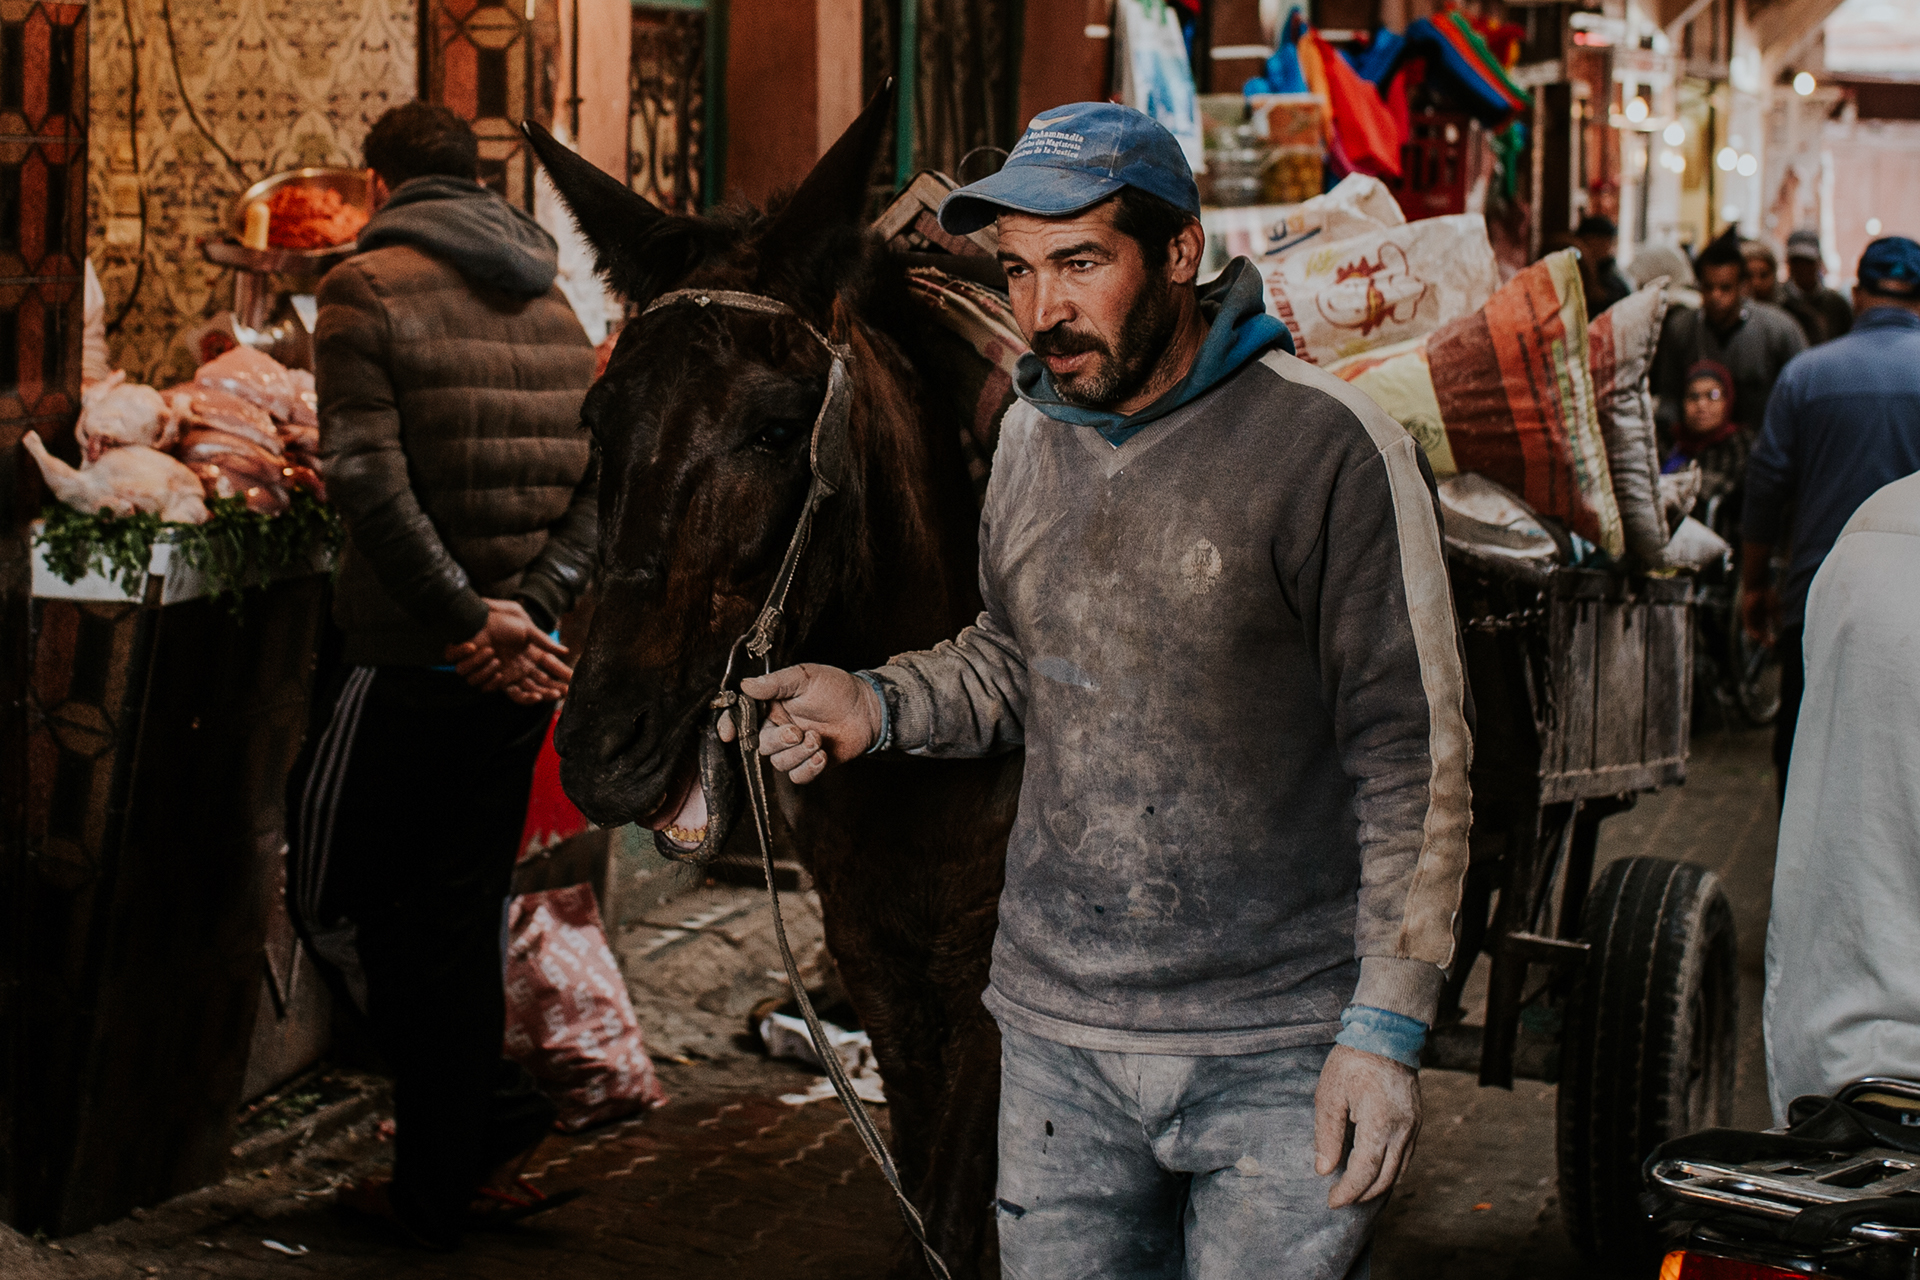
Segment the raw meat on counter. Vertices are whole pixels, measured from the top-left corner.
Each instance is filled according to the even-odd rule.
[[[87,461],[79,472],[47,454],[36,437],[32,447],[57,498],[88,513],[104,508],[122,516],[140,509],[195,523],[208,519],[207,498],[242,498],[250,511],[272,516],[287,510],[293,489],[305,488],[323,501],[326,493],[317,468],[318,434],[312,373],[290,370],[259,352],[244,347],[227,352],[198,369],[194,381],[162,391],[128,383],[119,371],[85,391],[77,436]],[[184,502],[186,479],[193,480],[193,504]]]
[[[163,392],[178,418],[183,439],[199,430],[211,429],[247,440],[276,457],[284,453],[284,443],[271,417],[257,405],[230,392],[192,382]]]
[[[292,488],[306,488],[324,500],[324,488],[314,469],[266,451],[248,439],[215,429],[200,428],[186,431],[178,450],[180,457],[202,482],[207,497],[242,497],[251,511],[274,516],[287,509]]]
[[[262,352],[240,345],[199,367],[194,378],[195,384],[229,393],[260,408],[278,422],[318,426],[311,399],[314,388],[311,372],[290,370]]]
[[[178,438],[176,418],[166,401],[150,386],[126,383],[124,371],[116,371],[83,390],[81,411],[74,431],[86,462],[96,462],[107,450],[131,444],[164,450]]]
[[[199,524],[209,519],[201,479],[179,461],[165,453],[143,445],[125,445],[110,449],[78,470],[49,454],[36,432],[28,431],[22,441],[35,459],[50,489],[61,502],[79,511],[94,512],[104,509],[121,518],[139,511],[157,513],[164,521]]]

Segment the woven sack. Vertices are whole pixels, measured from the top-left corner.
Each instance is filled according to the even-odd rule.
[[[1514,492],[1538,513],[1552,517],[1611,556],[1620,557],[1626,549],[1588,364],[1588,327],[1575,250],[1554,253],[1516,275],[1478,310],[1449,322],[1423,338],[1337,362],[1329,370],[1368,393],[1422,445],[1436,476],[1475,472]]]
[[[1606,445],[1613,490],[1620,510],[1626,553],[1651,567],[1663,567],[1671,530],[1660,498],[1660,466],[1655,434],[1654,406],[1649,388],[1650,367],[1666,310],[1665,277],[1661,277],[1608,309],[1588,327],[1589,358],[1599,423]]]

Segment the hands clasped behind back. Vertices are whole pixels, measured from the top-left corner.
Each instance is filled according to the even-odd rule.
[[[489,611],[487,622],[471,640],[446,647],[445,659],[465,681],[484,692],[502,691],[512,700],[525,706],[565,697],[573,669],[564,661],[567,649],[541,631],[517,601],[485,599]]]
[[[761,755],[798,785],[812,782],[831,764],[843,763],[864,754],[880,736],[883,712],[872,686],[842,669],[814,664],[802,664],[741,681],[743,695],[769,704],[767,718],[760,730],[758,748]],[[732,717],[721,717],[718,734],[723,741],[733,741]]]

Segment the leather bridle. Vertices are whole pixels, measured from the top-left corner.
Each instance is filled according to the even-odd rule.
[[[808,994],[786,934],[775,875],[767,782],[758,742],[762,706],[734,688],[735,661],[742,650],[770,672],[771,655],[783,629],[788,594],[812,532],[819,508],[847,482],[851,388],[847,367],[853,357],[849,346],[835,343],[787,304],[762,295],[728,290],[681,289],[659,296],[642,311],[642,317],[669,306],[688,303],[704,308],[715,306],[796,320],[831,356],[827,387],[809,442],[810,481],[804,504],[770,591],[753,625],[731,645],[719,689],[710,704],[716,719],[702,745],[699,784],[711,801],[714,771],[723,767],[716,726],[730,714],[760,846],[778,948],[798,1007],[804,1016],[816,1052],[857,1133],[889,1185],[907,1225],[936,1277],[950,1280],[950,1272],[928,1240],[921,1215],[906,1194],[895,1163],[825,1031]],[[697,852],[708,851],[715,811],[709,802],[708,832]]]

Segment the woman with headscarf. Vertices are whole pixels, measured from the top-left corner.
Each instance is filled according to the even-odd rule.
[[[1740,487],[1753,440],[1732,418],[1733,376],[1724,364],[1705,360],[1694,363],[1686,374],[1683,413],[1662,466],[1665,473],[1678,471],[1695,462],[1700,465],[1702,481],[1697,509],[1702,509],[1711,498],[1728,496]]]

